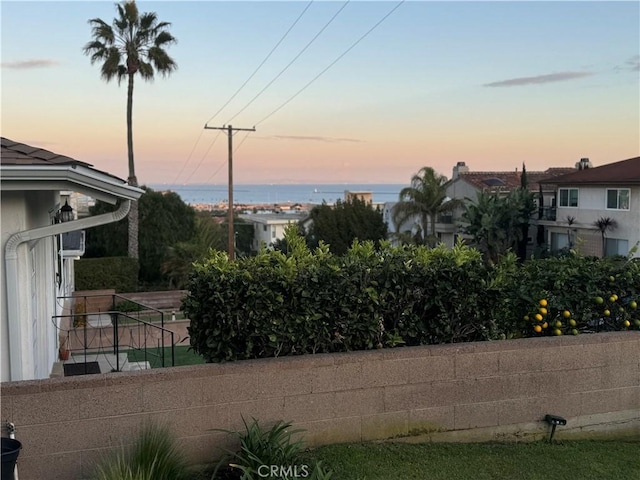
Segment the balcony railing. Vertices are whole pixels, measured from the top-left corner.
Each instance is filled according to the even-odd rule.
[[[556,221],[557,208],[555,207],[539,207],[538,212],[538,219],[541,220]]]

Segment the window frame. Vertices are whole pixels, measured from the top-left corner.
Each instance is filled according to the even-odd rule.
[[[579,188],[558,188],[558,197],[557,206],[560,208],[579,208]],[[570,205],[571,201],[571,191],[576,191],[576,205]],[[562,205],[562,191],[567,191],[567,205]]]
[[[605,188],[605,209],[610,210],[629,211],[631,202],[631,188]],[[620,191],[627,191],[627,208],[620,208]],[[613,192],[613,191],[617,192],[616,199],[616,207],[609,207],[609,192]]]

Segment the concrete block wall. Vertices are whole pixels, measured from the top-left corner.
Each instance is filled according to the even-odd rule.
[[[541,420],[547,412],[566,417],[568,425],[557,430],[556,438],[601,434],[640,436],[640,331],[405,348],[341,354],[305,356],[34,381],[5,383],[0,386],[2,419],[16,423],[17,437],[25,445],[19,459],[20,480],[52,479],[79,479],[89,477],[96,458],[120,445],[130,443],[143,422],[156,421],[168,424],[193,463],[212,463],[231,442],[228,436],[213,429],[241,429],[243,417],[255,417],[263,422],[292,421],[296,427],[306,429],[305,438],[309,445],[394,438],[427,441],[515,440],[545,436],[549,429]]]

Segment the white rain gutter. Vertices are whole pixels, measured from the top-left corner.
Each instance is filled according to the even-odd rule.
[[[120,221],[126,217],[130,209],[131,200],[126,199],[116,211],[69,222],[61,223],[18,232],[9,238],[5,246],[5,256],[7,304],[8,320],[10,371],[10,381],[23,380],[22,355],[23,349],[22,340],[22,324],[20,314],[20,301],[18,289],[18,260],[17,249],[22,243],[68,232],[85,229]]]

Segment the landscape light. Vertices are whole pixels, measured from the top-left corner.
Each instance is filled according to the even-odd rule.
[[[544,419],[546,422],[552,426],[552,429],[550,434],[549,441],[551,444],[555,430],[558,425],[562,425],[563,426],[567,424],[567,420],[562,417],[555,415],[547,414]]]

